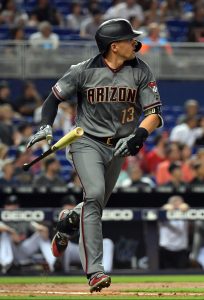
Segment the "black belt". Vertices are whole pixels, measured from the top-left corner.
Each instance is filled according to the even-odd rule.
[[[91,135],[85,132],[84,135],[96,141],[102,142],[103,143],[111,147],[115,147],[120,138],[106,137],[100,137]]]

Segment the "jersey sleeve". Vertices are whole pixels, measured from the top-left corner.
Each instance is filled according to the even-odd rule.
[[[140,82],[138,94],[138,99],[141,105],[143,111],[145,112],[145,111],[157,106],[161,106],[162,105],[159,94],[156,81],[149,67],[145,64],[143,68],[142,67],[142,72],[140,80],[142,80]]]
[[[75,94],[77,94],[78,89],[79,91],[80,81],[80,67],[77,65],[72,65],[69,70],[65,73],[63,77],[57,81],[57,82],[52,88],[52,90],[55,96],[61,101],[65,101],[67,100]]]

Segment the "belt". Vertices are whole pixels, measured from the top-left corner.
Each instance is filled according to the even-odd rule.
[[[115,147],[120,138],[106,137],[100,137],[91,135],[85,132],[84,135],[94,140],[105,144],[111,147]]]

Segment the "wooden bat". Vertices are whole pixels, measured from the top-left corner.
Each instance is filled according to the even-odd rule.
[[[29,163],[25,163],[23,166],[23,170],[25,171],[29,170],[29,168],[37,162],[41,160],[46,157],[52,153],[56,152],[56,151],[65,147],[73,142],[79,138],[83,136],[84,132],[83,128],[79,127],[77,127],[71,131],[64,136],[51,147],[50,149],[43,153],[39,156]]]

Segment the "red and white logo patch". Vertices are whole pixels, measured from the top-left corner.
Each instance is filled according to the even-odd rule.
[[[148,87],[150,87],[154,93],[157,93],[158,91],[157,85],[155,81],[151,81],[148,83]]]

